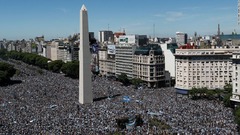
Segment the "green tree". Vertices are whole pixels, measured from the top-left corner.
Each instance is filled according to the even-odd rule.
[[[232,95],[232,93],[229,93],[225,95],[223,99],[223,102],[226,107],[231,107],[231,103],[230,98]]]
[[[35,65],[39,67],[44,69],[48,69],[48,61],[49,59],[41,56],[37,56],[39,57],[36,57],[36,60]]]
[[[209,99],[213,99],[215,94],[216,93],[212,90],[208,90],[207,92],[206,90],[206,97]]]
[[[224,93],[232,93],[232,84],[228,83],[226,83],[224,87]]]
[[[4,82],[9,81],[12,76],[16,73],[16,68],[15,70],[14,66],[4,62],[0,62],[0,82]]]
[[[5,59],[7,59],[7,55],[8,53],[6,49],[0,49],[0,58]]]
[[[190,95],[192,99],[196,99],[198,94],[198,89],[195,87],[194,87],[189,91],[189,95]]]
[[[136,89],[143,81],[139,78],[133,78],[131,81],[131,82],[135,87]]]
[[[73,62],[68,62],[63,64],[61,68],[61,71],[67,76],[73,78],[78,78],[79,76],[79,62],[77,61],[71,61]]]
[[[205,95],[208,90],[205,86],[204,88],[198,88],[199,95],[201,98],[205,96]]]
[[[125,73],[121,73],[121,74],[117,76],[118,80],[124,84],[122,85],[128,85],[130,82],[126,74]]]
[[[59,73],[61,70],[61,68],[64,63],[62,60],[54,60],[56,61],[51,61],[53,62],[48,63],[48,69],[53,72]]]

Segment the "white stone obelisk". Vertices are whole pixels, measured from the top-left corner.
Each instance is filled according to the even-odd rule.
[[[79,49],[80,47],[79,54],[79,102],[82,104],[91,103],[93,102],[92,89],[91,70],[90,68],[91,56],[89,42],[88,20],[88,14],[85,5],[83,5],[80,11],[80,42]]]

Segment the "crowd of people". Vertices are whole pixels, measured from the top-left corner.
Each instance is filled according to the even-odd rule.
[[[102,77],[96,76],[93,80],[93,89],[94,102],[91,104],[85,104],[83,105],[78,102],[79,88],[79,83],[77,79],[68,78],[61,74],[53,73],[45,70],[41,73],[38,72],[39,69],[21,62],[9,62],[15,66],[20,72],[11,79],[18,80],[22,82],[0,87],[0,134],[85,134],[111,134],[116,132],[120,132],[128,134],[173,134],[177,133],[182,134],[238,134],[237,130],[237,126],[234,122],[234,117],[231,108],[226,108],[219,101],[211,100],[192,100],[186,96],[176,94],[174,88],[165,88],[153,89],[149,88],[135,89],[131,86],[124,86],[119,82]],[[139,113],[143,120],[143,125],[130,130],[126,129],[119,129],[115,119],[131,116]],[[149,121],[152,117],[158,119],[169,125],[170,129],[162,129],[154,126],[150,127]],[[130,98],[129,102],[123,102],[123,96],[127,96]]]

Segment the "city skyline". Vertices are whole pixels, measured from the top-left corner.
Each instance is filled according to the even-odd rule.
[[[200,35],[208,35],[217,34],[217,29],[219,23],[222,31],[225,34],[231,34],[235,29],[238,34],[239,32],[239,26],[237,22],[237,0],[233,1],[225,0],[219,1],[215,0],[209,1],[206,0],[202,1],[190,1],[184,0],[180,1],[172,0],[162,2],[157,0],[150,0],[146,2],[141,2],[134,0],[129,1],[125,0],[121,1],[113,1],[107,0],[103,1],[91,0],[93,1],[81,0],[73,0],[70,2],[64,0],[40,1],[33,1],[27,0],[23,1],[11,0],[0,0],[0,16],[2,17],[0,25],[0,39],[4,38],[13,40],[34,38],[36,36],[44,35],[47,40],[60,37],[66,37],[75,33],[79,33],[79,14],[81,6],[85,4],[89,12],[89,31],[95,32],[95,38],[99,39],[97,32],[101,30],[110,30],[114,32],[125,30],[127,34],[143,34],[148,36],[167,37],[173,37],[177,31],[185,32],[192,36],[196,32]]]

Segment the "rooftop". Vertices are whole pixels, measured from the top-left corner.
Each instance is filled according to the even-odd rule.
[[[149,44],[145,46],[141,46],[137,47],[134,53],[136,55],[149,55],[149,51],[152,49],[154,51],[154,55],[162,55],[162,51],[161,47],[157,44]]]

